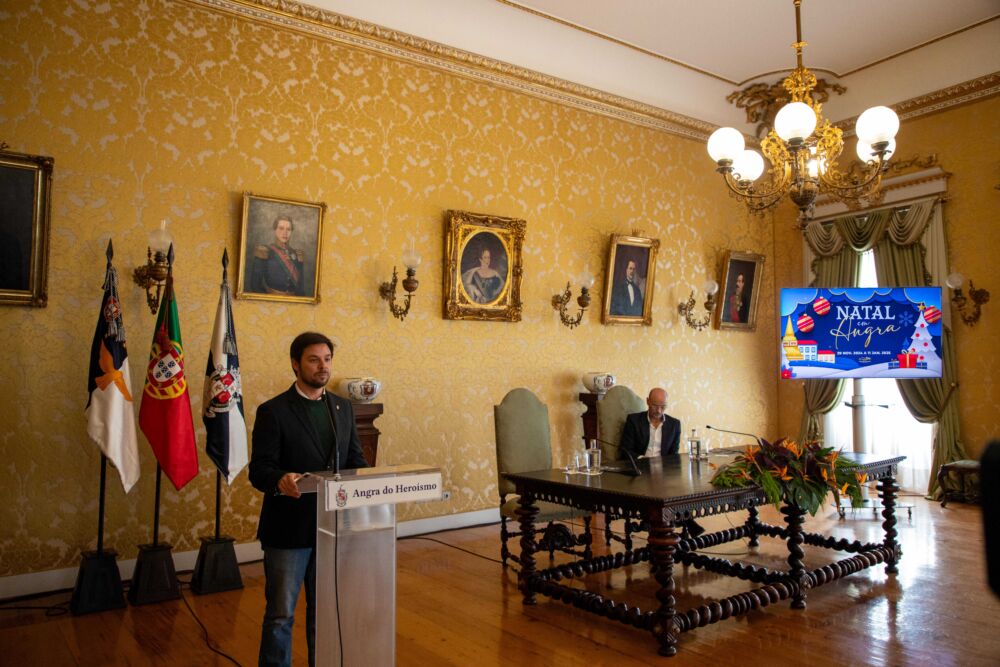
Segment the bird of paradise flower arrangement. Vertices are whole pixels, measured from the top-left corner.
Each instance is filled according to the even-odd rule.
[[[741,487],[756,483],[764,491],[770,503],[777,504],[784,500],[815,515],[829,493],[833,493],[838,504],[842,495],[848,496],[855,507],[863,504],[861,486],[868,479],[865,474],[858,472],[854,463],[840,457],[840,452],[814,441],[800,445],[785,437],[772,443],[762,439],[759,445],[750,445],[730,463],[718,467],[710,482],[716,487]]]

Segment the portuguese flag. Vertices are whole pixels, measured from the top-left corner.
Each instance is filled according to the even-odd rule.
[[[173,275],[168,275],[157,318],[139,413],[140,428],[149,442],[159,464],[178,491],[198,474],[198,463],[195,436],[186,376],[184,352],[173,287]]]

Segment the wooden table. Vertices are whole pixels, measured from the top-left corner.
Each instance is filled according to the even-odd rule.
[[[548,596],[612,620],[650,631],[658,642],[660,655],[674,656],[680,634],[790,598],[792,608],[805,609],[808,590],[858,571],[884,563],[888,574],[895,574],[901,553],[895,528],[896,465],[905,458],[850,453],[849,458],[870,479],[876,479],[883,508],[884,540],[880,543],[852,542],[802,530],[805,511],[795,506],[783,505],[784,527],[760,522],[757,507],[767,502],[763,491],[757,486],[733,489],[714,488],[709,481],[714,471],[704,462],[694,462],[678,455],[640,461],[642,476],[629,477],[607,471],[598,476],[570,475],[558,469],[504,475],[516,485],[520,506],[517,512],[522,533],[519,582],[524,604],[536,604],[536,593]],[[537,569],[535,559],[535,501],[546,501],[645,522],[649,525],[648,546]],[[571,587],[560,582],[642,562],[648,561],[659,585],[653,610],[624,605],[594,591]],[[758,584],[745,592],[682,610],[674,607],[674,565],[678,563]],[[750,547],[759,546],[758,537],[780,538],[788,543],[788,570],[777,570],[696,553],[696,551],[748,537]],[[674,528],[686,519],[747,509],[750,514],[743,525],[685,540]],[[850,557],[808,571],[803,565],[803,544],[846,552]],[[712,456],[712,462],[719,466],[729,461],[732,456]]]

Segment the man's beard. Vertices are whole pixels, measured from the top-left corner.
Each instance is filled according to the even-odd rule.
[[[327,385],[329,378],[328,374],[325,380],[320,380],[317,376],[305,377],[304,376],[301,378],[303,383],[310,387],[318,389],[322,389]]]

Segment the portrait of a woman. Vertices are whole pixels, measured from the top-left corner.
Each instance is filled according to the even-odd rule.
[[[486,242],[481,241],[474,246],[473,254],[476,264],[462,273],[462,283],[465,291],[471,301],[480,304],[488,304],[495,300],[502,292],[505,281],[505,275],[497,271],[493,265],[493,253]],[[468,247],[463,256],[470,255]]]

